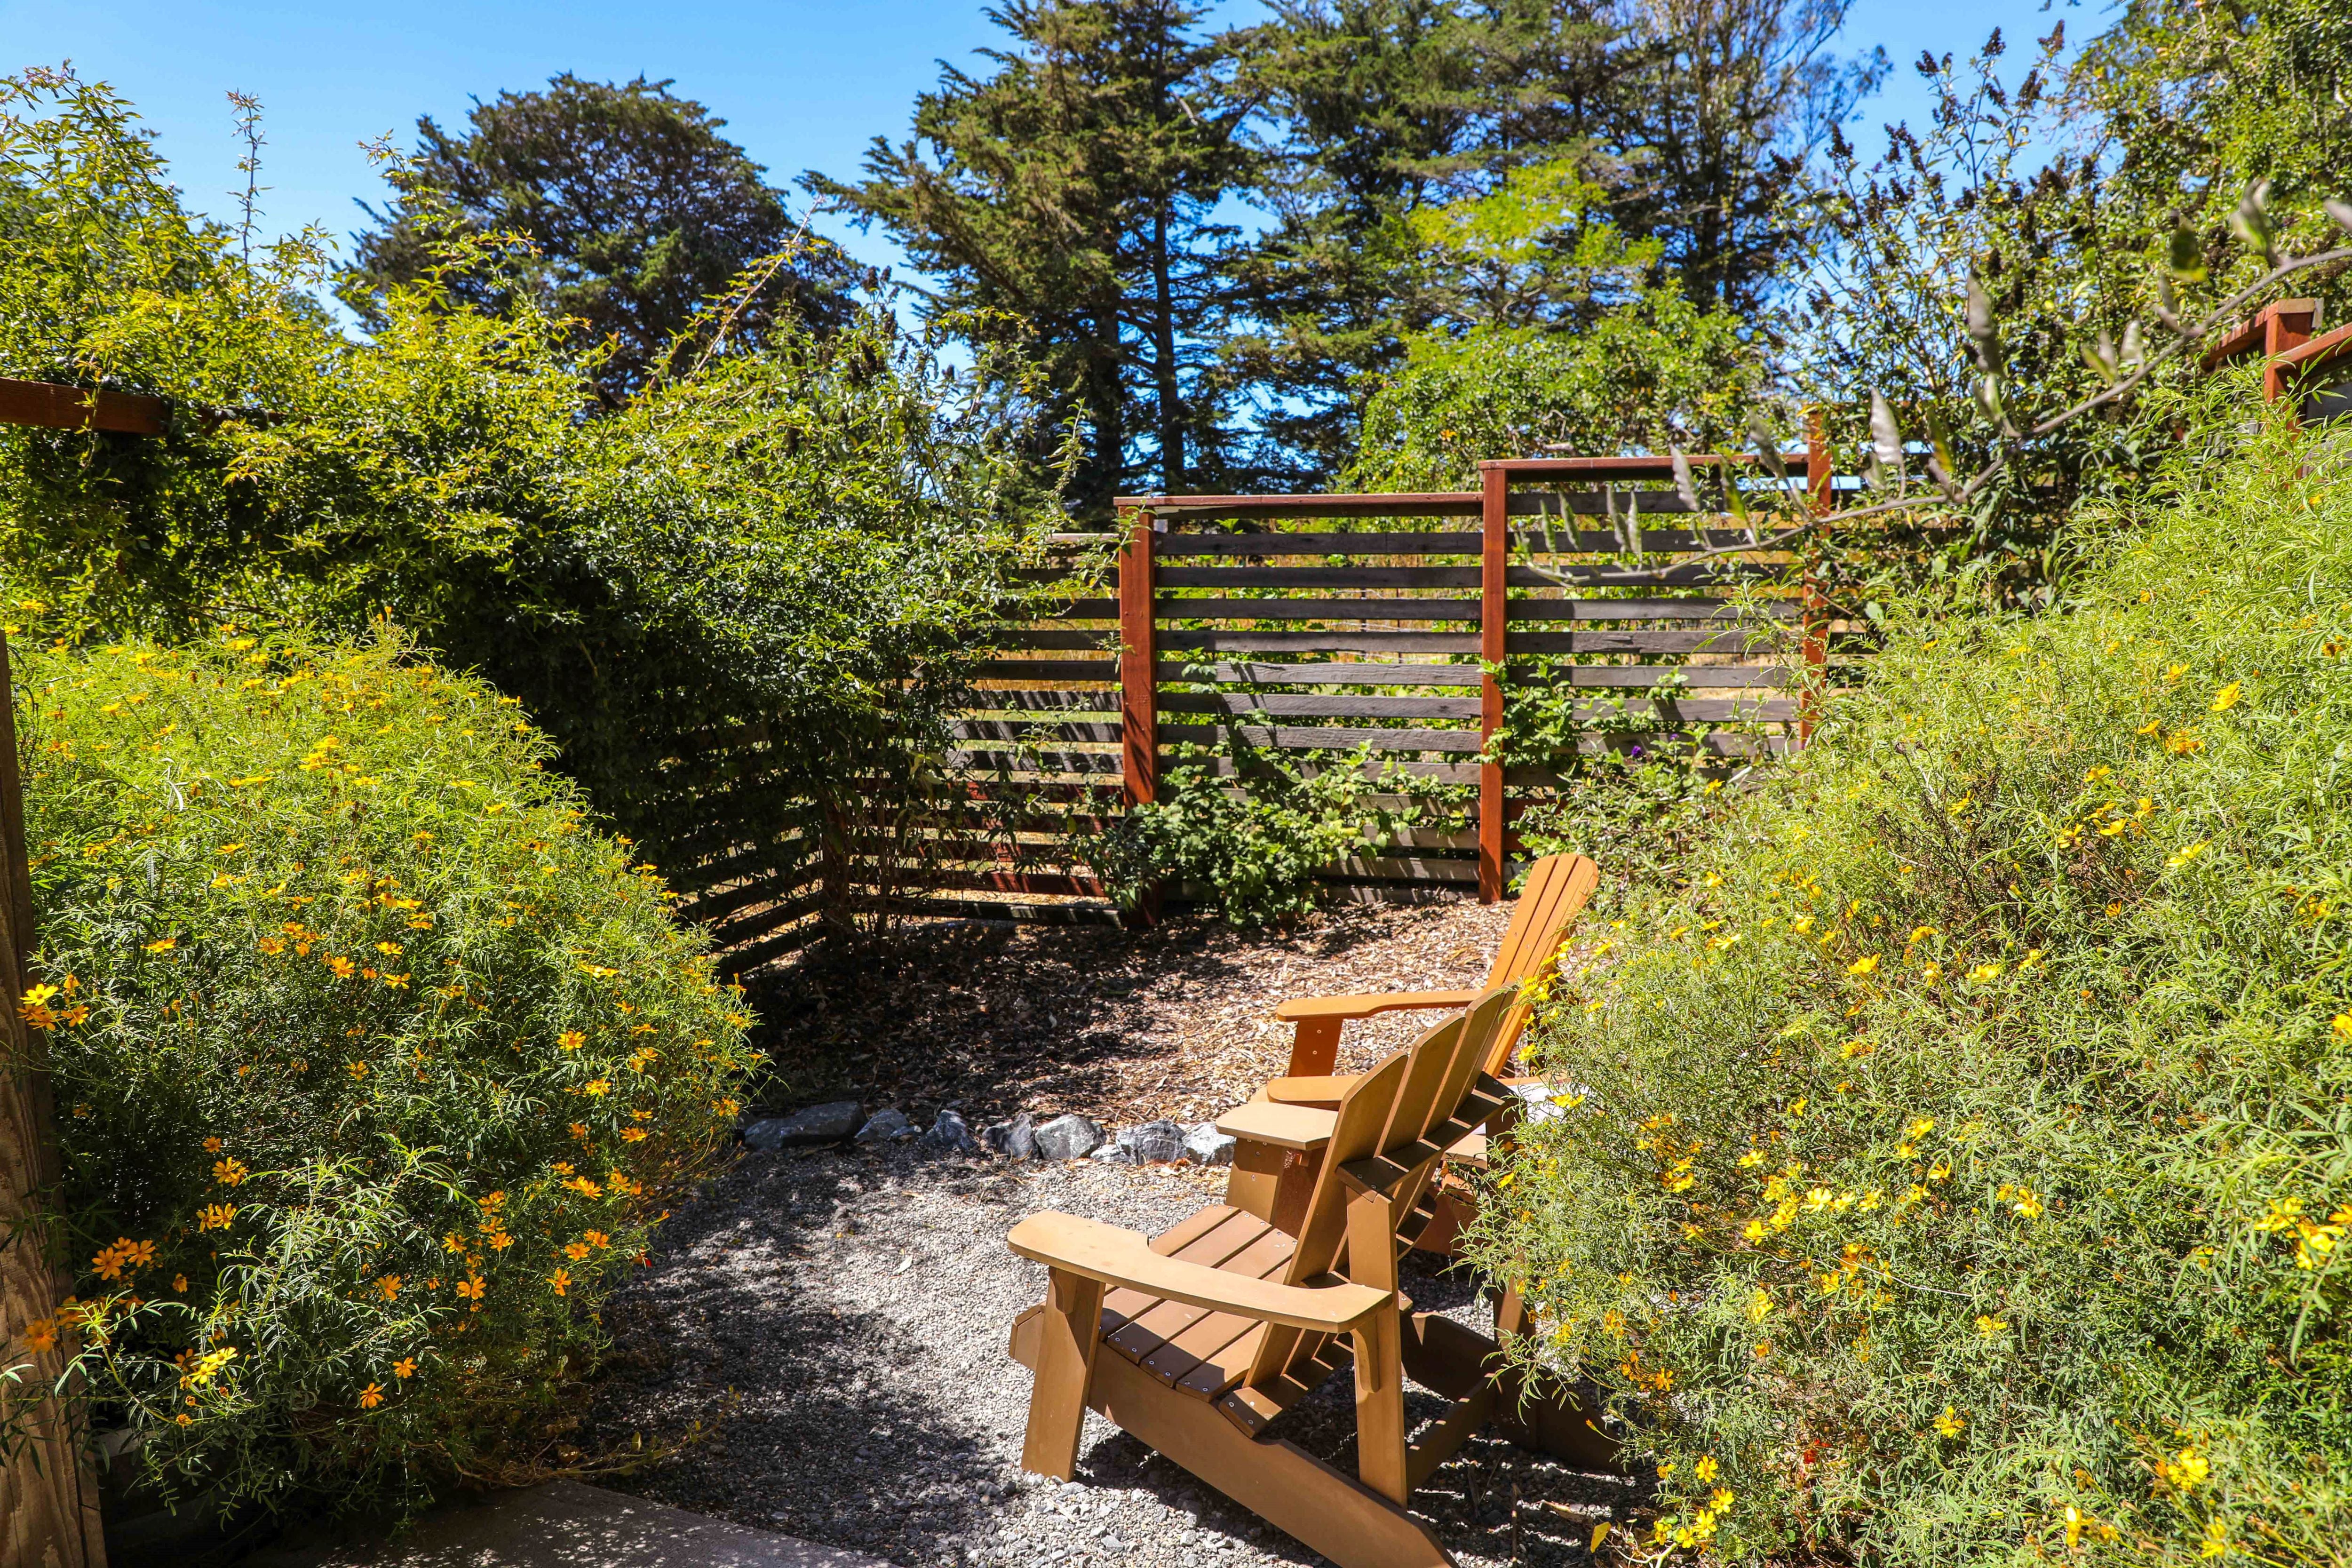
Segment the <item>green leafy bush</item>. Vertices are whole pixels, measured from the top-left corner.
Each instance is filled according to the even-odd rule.
[[[619,842],[585,827],[576,791],[541,768],[552,750],[507,698],[415,658],[391,638],[360,648],[234,638],[194,648],[36,652],[19,668],[28,840],[43,940],[26,1014],[48,1031],[67,1177],[48,1240],[77,1279],[76,1303],[33,1334],[71,1338],[100,1419],[135,1431],[149,1471],[171,1493],[274,1504],[304,1495],[412,1498],[434,1479],[517,1477],[560,1449],[563,1393],[600,1344],[593,1307],[732,1121],[736,1088],[752,1064],[733,992],[713,984],[699,937],[669,918],[664,885]]]
[[[1245,929],[1301,919],[1318,906],[1317,873],[1348,855],[1375,855],[1392,841],[1397,828],[1421,816],[1423,804],[1394,797],[1421,784],[1392,770],[1372,777],[1368,747],[1314,767],[1297,766],[1269,749],[1235,746],[1248,777],[1244,792],[1204,764],[1180,765],[1162,778],[1157,800],[1131,810],[1088,843],[1087,857],[1123,908],[1137,909],[1153,887],[1174,883],[1202,891],[1225,921]]]
[[[388,616],[452,667],[480,672],[523,702],[601,811],[672,863],[715,826],[708,789],[679,781],[680,742],[764,723],[771,739],[760,776],[740,780],[725,808],[765,841],[854,773],[888,782],[910,750],[945,751],[977,632],[1022,602],[1012,574],[1057,514],[1034,484],[1026,383],[1011,373],[955,374],[874,300],[820,334],[786,319],[764,321],[753,353],[713,329],[679,342],[623,408],[607,409],[594,391],[606,357],[523,285],[536,261],[500,236],[408,232],[439,261],[373,297],[370,336],[348,336],[316,304],[330,260],[317,234],[263,247],[250,234],[190,219],[128,103],[67,73],[36,71],[0,81],[0,374],[115,386],[174,400],[169,433],[155,439],[0,426],[0,577],[47,630],[75,637],[192,637],[231,621],[350,638]]]
[[[2059,1558],[2342,1563],[2352,1524],[2352,435],[2246,434],[2252,388],[2236,376],[2186,421],[2186,447],[2135,506],[2076,524],[2096,567],[2064,612],[2036,618],[1896,616],[1866,689],[1836,697],[1816,742],[1688,857],[1681,885],[1638,897],[1580,976],[1548,983],[1534,1048],[1569,1114],[1534,1127],[1496,1174],[1475,1246],[1484,1263],[1528,1284],[1547,1331],[1529,1353],[1565,1374],[1595,1379],[1662,1493],[1652,1548],[1774,1561],[1806,1552],[1900,1564],[2020,1563]]]

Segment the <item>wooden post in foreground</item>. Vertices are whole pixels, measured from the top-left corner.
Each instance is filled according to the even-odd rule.
[[[32,1354],[26,1342],[31,1324],[54,1325],[65,1283],[49,1265],[36,1230],[25,1227],[36,1210],[35,1194],[56,1182],[59,1168],[42,1037],[26,1025],[19,1006],[35,939],[5,643],[0,637],[0,863],[5,863],[5,890],[0,890],[0,1369],[28,1363],[27,1383],[46,1385],[58,1373],[70,1335],[59,1332],[56,1347]],[[0,1564],[46,1568],[103,1568],[105,1558],[95,1482],[79,1440],[78,1414],[56,1397],[27,1399],[0,1380]]]
[[[1503,691],[1493,668],[1501,666],[1507,655],[1507,504],[1509,475],[1507,466],[1492,462],[1481,464],[1482,499],[1481,605],[1480,620],[1481,658],[1490,668],[1481,675],[1481,742],[1488,748],[1504,720]],[[1506,783],[1503,763],[1493,756],[1482,752],[1479,775],[1479,805],[1477,820],[1479,901],[1493,904],[1503,897],[1506,880]]]
[[[1118,560],[1121,763],[1124,806],[1130,810],[1157,800],[1156,646],[1154,606],[1154,516],[1148,509],[1127,513],[1125,535]],[[1159,892],[1150,890],[1137,913],[1145,925],[1156,921]]]
[[[1822,582],[1822,552],[1826,544],[1826,537],[1817,531],[1809,547],[1803,586],[1803,626],[1801,648],[1805,684],[1800,698],[1799,745],[1808,744],[1818,721],[1820,704],[1826,683],[1829,604]],[[1833,507],[1832,468],[1826,429],[1826,411],[1817,405],[1808,409],[1806,417],[1808,510],[1817,523],[1829,515]]]

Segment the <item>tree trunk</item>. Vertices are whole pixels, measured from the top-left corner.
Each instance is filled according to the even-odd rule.
[[[1184,489],[1185,441],[1180,396],[1169,249],[1169,209],[1164,198],[1155,207],[1151,256],[1155,290],[1154,342],[1156,359],[1157,410],[1164,494],[1181,494]]]

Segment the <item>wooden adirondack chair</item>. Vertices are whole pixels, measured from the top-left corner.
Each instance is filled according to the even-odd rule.
[[[1276,1007],[1276,1017],[1295,1023],[1289,1079],[1311,1079],[1331,1073],[1345,1021],[1398,1010],[1458,1009],[1468,1006],[1483,991],[1528,979],[1552,957],[1598,885],[1599,868],[1588,857],[1557,854],[1540,858],[1531,868],[1486,983],[1476,991],[1402,992],[1291,999]],[[1492,1076],[1502,1076],[1526,1021],[1526,1009],[1514,1009],[1480,1065]],[[1293,1097],[1302,1102],[1337,1100],[1337,1090],[1326,1085],[1319,1095],[1303,1084]]]
[[[1412,1490],[1490,1418],[1564,1458],[1603,1463],[1614,1450],[1569,1399],[1531,1397],[1501,1368],[1498,1342],[1437,1315],[1417,1312],[1397,1289],[1399,1258],[1430,1214],[1423,1201],[1444,1149],[1471,1127],[1513,1115],[1514,1097],[1477,1068],[1515,1001],[1516,984],[1498,986],[1352,1082],[1334,1110],[1251,1101],[1218,1122],[1238,1139],[1286,1151],[1293,1163],[1275,1189],[1236,1179],[1226,1204],[1207,1207],[1157,1237],[1066,1215],[1034,1214],[1010,1233],[1012,1249],[1049,1268],[1046,1300],[1014,1323],[1010,1352],[1036,1373],[1022,1457],[1024,1468],[1067,1480],[1073,1474],[1087,1406],[1344,1568],[1439,1568],[1454,1560],[1405,1506]],[[1349,1477],[1268,1429],[1282,1414],[1354,1357],[1360,1474]],[[1417,1443],[1409,1441],[1403,1381],[1406,1374],[1454,1404]],[[1518,1295],[1505,1290],[1496,1309],[1498,1338],[1525,1331]]]
[[[1290,1073],[1271,1080],[1258,1093],[1278,1103],[1328,1107],[1337,1103],[1354,1078],[1330,1075],[1344,1021],[1384,1012],[1465,1005],[1476,994],[1465,990],[1375,994],[1288,1000],[1276,1008],[1276,1017],[1296,1021]],[[1597,886],[1600,868],[1586,856],[1553,855],[1539,859],[1531,869],[1486,984],[1490,987],[1516,984],[1532,975],[1555,954]],[[1475,1201],[1466,1184],[1447,1179],[1428,1200],[1435,1218],[1420,1233],[1416,1245],[1439,1256],[1452,1255],[1460,1231],[1475,1216]],[[1530,1010],[1514,1005],[1500,1025],[1481,1065],[1487,1076],[1503,1079]],[[1484,1165],[1487,1131],[1474,1128],[1447,1149],[1448,1157],[1457,1164]],[[1268,1156],[1244,1146],[1236,1158],[1258,1167],[1255,1176],[1263,1182]]]

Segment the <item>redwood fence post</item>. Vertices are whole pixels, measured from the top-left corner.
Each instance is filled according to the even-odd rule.
[[[1502,666],[1507,651],[1507,499],[1510,471],[1503,462],[1481,463],[1482,527],[1480,625],[1482,671],[1481,752],[1477,826],[1479,901],[1495,904],[1504,895],[1506,878],[1506,783],[1503,763],[1492,752],[1493,737],[1504,721],[1503,689],[1495,670]]]
[[[1818,721],[1820,704],[1826,683],[1829,605],[1822,581],[1825,532],[1817,526],[1808,544],[1803,586],[1803,626],[1801,648],[1805,682],[1800,701],[1799,745],[1808,744]],[[1808,510],[1817,525],[1831,513],[1833,502],[1832,476],[1824,409],[1817,405],[1806,412]]]
[[[2280,356],[2310,339],[2316,318],[2316,304],[2309,300],[2280,300],[2263,311],[2264,400],[2276,403],[2285,389],[2287,368],[2280,363]]]
[[[1154,615],[1154,516],[1147,508],[1128,512],[1126,533],[1118,559],[1118,583],[1122,784],[1124,804],[1129,810],[1154,802],[1157,794],[1156,643]],[[1147,894],[1139,914],[1145,924],[1157,920],[1157,889]]]
[[[53,1379],[65,1360],[65,1344],[28,1356],[21,1351],[27,1324],[54,1318],[65,1285],[47,1260],[37,1226],[19,1230],[35,1215],[37,1192],[54,1184],[59,1171],[51,1101],[40,1037],[23,1021],[19,1005],[35,942],[5,642],[0,637],[0,861],[5,863],[5,891],[0,897],[0,1359],[29,1361],[36,1384]],[[0,1426],[16,1426],[0,1466],[0,1563],[103,1568],[105,1558],[95,1484],[77,1432],[82,1414],[54,1395],[34,1399],[0,1382]]]

